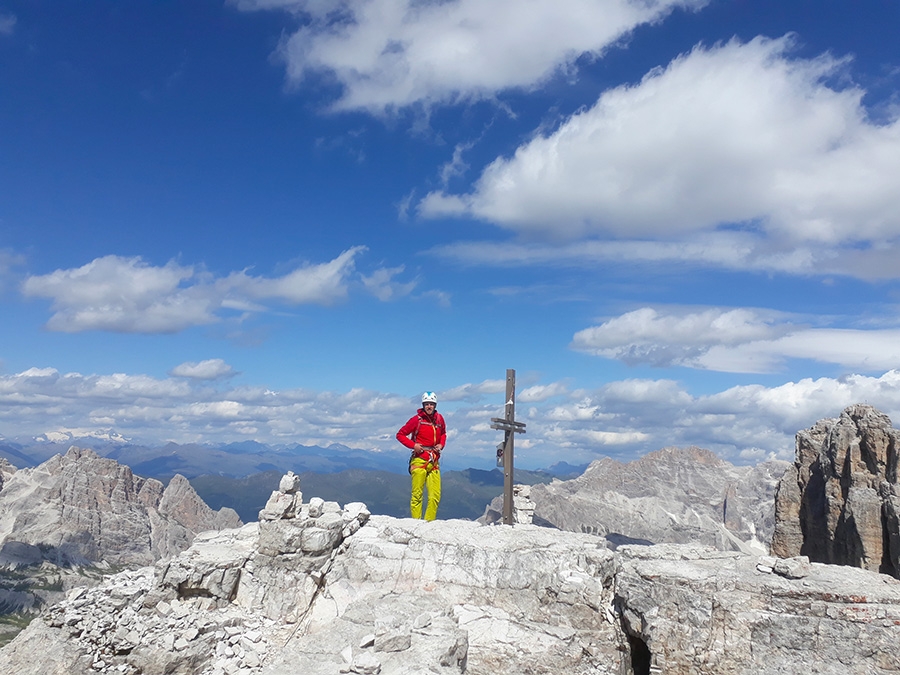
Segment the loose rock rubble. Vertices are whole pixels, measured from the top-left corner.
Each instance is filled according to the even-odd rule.
[[[238,608],[208,611],[198,599],[181,599],[159,600],[152,608],[145,605],[155,581],[156,572],[151,567],[140,570],[117,575],[115,584],[92,589],[75,589],[66,600],[45,614],[43,621],[49,626],[66,632],[93,672],[132,674],[152,672],[168,672],[173,665],[183,668],[185,664],[201,665],[211,653],[213,662],[202,672],[218,675],[257,672],[268,647],[261,631],[271,623],[252,617],[248,620]]]
[[[259,672],[269,650],[270,634],[297,620],[311,602],[341,543],[367,521],[369,513],[364,504],[352,503],[342,509],[338,504],[314,498],[304,506],[296,475],[287,474],[261,514],[261,520],[234,530],[201,533],[187,552],[147,568],[117,574],[96,588],[75,588],[0,655],[0,664],[34,639],[28,636],[55,629],[68,640],[70,656],[54,664],[63,673],[105,673],[129,675],[179,672],[209,675],[249,675]]]

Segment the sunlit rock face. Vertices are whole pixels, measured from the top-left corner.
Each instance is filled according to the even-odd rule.
[[[99,456],[90,450],[73,447],[64,455],[57,455],[34,469],[21,469],[5,476],[0,493],[0,553],[32,547],[46,560],[61,566],[84,565],[101,562],[111,565],[146,565],[185,550],[199,532],[212,529],[233,528],[241,523],[233,509],[211,510],[199,497],[184,477],[176,475],[166,487],[160,481],[136,477],[127,466]]]
[[[698,545],[620,546],[612,552],[603,538],[530,525],[494,526],[465,521],[424,521],[371,515],[362,503],[340,505],[314,498],[307,503],[290,480],[269,501],[259,523],[199,536],[188,551],[149,567],[112,576],[95,589],[75,589],[0,651],[0,671],[28,675],[87,673],[162,675],[168,673],[219,675],[468,673],[477,675],[566,674],[644,675],[649,673],[763,675],[803,672],[847,675],[898,672],[900,656],[900,581],[864,570],[811,563],[804,556],[785,560]]]
[[[529,496],[533,522],[569,531],[597,534],[613,543],[625,542],[703,544],[726,550],[767,553],[774,528],[774,495],[778,481],[789,464],[775,459],[752,466],[734,466],[707,450],[692,447],[662,449],[627,464],[607,458],[592,463],[581,477],[571,480],[531,486]],[[480,521],[497,523],[502,512],[502,497],[491,503]]]
[[[814,561],[854,566],[900,578],[900,487],[897,474],[900,431],[893,429],[890,418],[870,406],[861,404],[847,407],[838,419],[825,419],[796,435],[796,456],[794,464],[785,474],[779,486],[776,503],[776,527],[772,548],[774,554],[785,557],[802,554]]]
[[[22,623],[48,605],[58,602],[72,587],[95,584],[113,569],[144,566],[186,550],[199,532],[236,527],[241,521],[232,509],[212,510],[202,501],[185,478],[176,474],[166,487],[160,482],[134,476],[128,467],[84,449],[72,448],[63,456],[57,455],[33,469],[18,469],[0,460],[0,645],[18,632]]]

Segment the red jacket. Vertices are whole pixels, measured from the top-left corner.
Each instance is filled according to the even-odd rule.
[[[411,417],[404,426],[399,429],[396,435],[397,439],[405,446],[412,450],[417,442],[426,450],[419,456],[427,460],[437,459],[436,455],[433,459],[430,450],[436,445],[446,446],[446,424],[441,414],[435,411],[430,418],[421,407],[415,416]]]

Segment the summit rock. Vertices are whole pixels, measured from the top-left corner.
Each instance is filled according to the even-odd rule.
[[[507,675],[563,673],[578,675],[772,675],[807,671],[827,675],[872,675],[900,673],[900,581],[864,570],[809,562],[806,558],[783,560],[688,545],[622,546],[612,552],[603,538],[530,525],[490,526],[468,521],[422,521],[369,515],[363,504],[340,505],[313,500],[295,507],[293,515],[199,536],[187,552],[143,569],[115,574],[94,589],[75,589],[0,651],[0,671],[28,675],[232,675],[433,674]]]

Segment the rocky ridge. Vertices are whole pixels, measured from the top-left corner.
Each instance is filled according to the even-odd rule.
[[[864,570],[811,563],[803,557],[781,560],[700,546],[673,545],[608,547],[604,538],[528,525],[488,526],[466,521],[421,521],[370,515],[362,503],[340,505],[313,498],[304,504],[294,477],[287,475],[260,515],[260,521],[237,529],[200,535],[188,551],[148,568],[112,576],[101,587],[75,590],[0,652],[0,672],[41,675],[83,673],[245,675],[352,673],[463,673],[501,675],[527,673],[757,675],[802,672],[866,675],[900,672],[900,581]]]
[[[165,487],[160,481],[136,477],[128,467],[96,455],[93,451],[73,447],[64,455],[58,455],[32,469],[17,469],[7,462],[0,462],[0,645],[44,605],[58,601],[72,586],[96,583],[112,569],[144,566],[186,550],[198,532],[236,527],[242,523],[233,509],[210,510],[184,478],[176,475]]]
[[[568,531],[596,534],[616,543],[634,541],[649,543],[698,543],[724,550],[735,550],[758,554],[767,552],[774,528],[774,496],[778,481],[790,463],[773,460],[750,466],[736,467],[703,448],[672,448],[650,453],[628,464],[606,458],[593,462],[581,476],[572,480],[535,485],[521,495],[522,507],[533,510],[534,522]],[[487,523],[499,522],[502,510],[502,496],[493,501],[480,520]]]
[[[47,560],[61,566],[90,564],[102,561],[111,565],[146,565],[185,550],[198,532],[211,529],[233,528],[241,523],[233,509],[212,510],[201,500],[185,478],[176,474],[166,487],[159,480],[136,477],[129,467],[99,456],[90,450],[73,447],[64,455],[57,455],[34,469],[21,469],[6,475],[0,491],[0,566],[14,566],[24,561],[9,556],[10,544],[16,543],[20,554],[26,551],[37,560]]]
[[[839,418],[821,420],[812,427],[796,434],[796,459],[779,484],[776,502],[776,525],[772,547],[773,552],[780,556],[805,555],[814,561],[856,566],[900,578],[900,485],[898,481],[898,458],[900,454],[900,431],[893,429],[890,418],[871,406],[859,404],[845,408]]]

